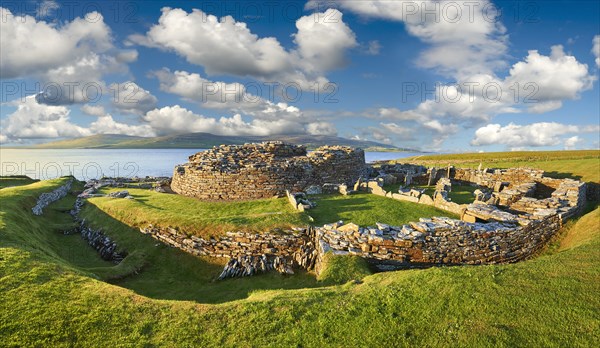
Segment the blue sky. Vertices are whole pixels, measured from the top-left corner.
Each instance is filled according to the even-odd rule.
[[[226,135],[321,134],[373,140],[398,146],[438,151],[486,151],[528,149],[575,149],[598,148],[600,117],[598,77],[600,41],[599,1],[478,1],[339,1],[296,1],[281,3],[254,1],[167,2],[154,1],[140,2],[3,2],[1,66],[2,100],[0,142],[10,144],[28,144],[96,134],[121,134],[149,136],[189,132],[207,132]]]

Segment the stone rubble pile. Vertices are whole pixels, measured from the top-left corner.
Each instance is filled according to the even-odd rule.
[[[221,274],[219,275],[218,280],[222,280],[227,278],[244,277],[250,276],[261,273],[276,271],[281,274],[288,275],[294,274],[291,263],[286,258],[279,256],[270,257],[264,254],[260,256],[243,255],[230,259],[225,266]]]
[[[48,193],[42,193],[38,199],[35,206],[32,209],[33,214],[39,216],[43,214],[43,208],[47,207],[50,204],[61,199],[66,196],[71,188],[72,182],[71,178],[66,184]]]
[[[337,184],[352,184],[368,170],[364,159],[364,151],[340,146],[324,146],[308,154],[304,146],[291,145],[280,142],[267,142],[259,144],[224,145],[190,156],[188,163],[175,167],[171,187],[176,193],[205,200],[242,200],[279,197],[285,196],[285,191],[300,192],[311,186],[328,183]]]
[[[291,193],[286,189],[286,195],[289,201],[293,208],[299,211],[305,211],[316,207],[316,203],[309,200],[306,193],[302,192],[295,193]]]
[[[84,240],[100,254],[101,258],[107,261],[111,261],[118,264],[127,256],[127,252],[119,252],[117,243],[113,241],[100,230],[95,230],[86,225],[84,220],[82,220],[79,227],[79,231]]]

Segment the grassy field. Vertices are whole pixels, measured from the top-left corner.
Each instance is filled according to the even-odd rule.
[[[327,256],[327,266],[319,280],[307,272],[287,277],[274,274],[215,282],[214,278],[221,268],[221,261],[195,257],[162,245],[99,208],[105,199],[94,199],[81,212],[91,224],[100,227],[130,253],[120,265],[105,262],[77,235],[65,235],[61,232],[74,227],[68,212],[75,198],[72,194],[46,208],[42,217],[32,216],[31,209],[40,193],[49,191],[64,183],[65,178],[0,189],[0,346],[104,347],[123,346],[290,346],[314,347],[339,346],[512,347],[516,346],[547,347],[600,347],[600,231],[600,209],[591,204],[591,212],[567,224],[551,247],[535,259],[509,265],[446,267],[371,274],[361,259]],[[393,208],[366,201],[376,210],[387,209],[387,215],[372,216],[365,210],[356,209],[354,219],[363,225],[393,217]],[[566,173],[591,178],[597,168],[579,166]],[[152,202],[157,197],[146,197],[131,190],[144,203]],[[328,206],[344,206],[344,198]],[[311,214],[327,205],[322,202]],[[155,200],[151,208],[160,210]],[[362,199],[360,195],[345,198]]]
[[[26,176],[0,176],[0,189],[8,187],[27,185],[37,181]]]
[[[157,193],[150,190],[136,189],[127,189],[135,200],[115,199],[101,197],[89,199],[89,203],[98,207],[112,218],[131,226],[144,226],[150,223],[160,226],[177,226],[186,232],[206,237],[218,235],[228,231],[243,230],[247,232],[263,232],[269,229],[294,227],[307,225],[309,221],[306,215],[293,209],[286,198],[260,200],[241,202],[203,202],[196,199],[178,195]],[[120,190],[115,188],[100,190],[104,193]]]
[[[429,206],[408,202],[395,200],[366,193],[361,193],[348,196],[336,195],[326,195],[318,196],[313,199],[317,204],[317,207],[307,212],[314,218],[314,224],[318,226],[324,224],[342,220],[346,223],[353,222],[361,226],[374,226],[376,222],[380,222],[393,225],[400,225],[405,224],[411,221],[417,221],[421,217],[443,216],[456,217],[456,216],[448,212]]]
[[[423,164],[429,166],[446,166],[450,164],[456,166],[468,168],[477,168],[481,162],[483,168],[500,168],[523,167],[537,168],[546,171],[546,176],[558,178],[571,178],[581,180],[588,182],[600,183],[600,150],[585,150],[583,151],[559,151],[537,152],[509,152],[436,155],[419,156],[411,158],[400,159],[394,162]]]
[[[382,273],[371,275],[361,274],[361,265],[350,260],[334,261],[335,267],[350,268],[348,279],[363,277],[362,282],[292,290],[251,288],[243,298],[218,304],[201,304],[191,301],[166,300],[159,294],[145,297],[136,291],[98,280],[93,269],[116,267],[99,260],[90,247],[75,244],[77,236],[64,236],[58,232],[70,225],[64,213],[69,201],[48,206],[45,216],[33,217],[29,210],[38,194],[58,186],[61,179],[0,190],[0,341],[6,346],[253,346],[500,346],[596,346],[600,345],[600,244],[600,210],[596,210],[570,225],[559,249],[532,260],[511,265],[438,268]],[[171,277],[172,287],[183,293],[197,291],[194,275],[183,272]],[[278,278],[257,277],[223,282],[223,287],[214,291],[243,287],[244,283],[263,278],[268,284]],[[134,231],[114,228],[110,231],[124,243],[134,235]],[[159,254],[177,254],[182,269],[186,267],[185,256],[165,247]],[[69,250],[80,249],[79,255],[69,255],[63,243],[71,238]],[[98,221],[109,219],[92,210],[85,210],[88,217],[95,215]],[[143,268],[139,274],[129,276],[133,280],[152,270]],[[169,276],[166,271],[152,274],[158,278]],[[176,269],[171,265],[164,265],[171,273]],[[175,279],[185,274],[187,280]],[[210,267],[201,261],[199,267]]]

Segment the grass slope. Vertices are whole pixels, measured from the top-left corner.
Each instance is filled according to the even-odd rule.
[[[441,155],[429,155],[397,160],[396,162],[421,164],[431,166],[447,166],[448,164],[468,168],[477,168],[481,162],[483,168],[497,168],[528,167],[541,169],[545,171],[547,176],[558,178],[571,178],[581,180],[588,182],[600,183],[600,150],[583,150],[581,151],[560,151],[516,152],[482,153]]]
[[[598,209],[576,222],[566,232],[566,247],[525,262],[511,265],[438,268],[382,273],[364,277],[362,285],[353,283],[309,289],[285,290],[252,290],[247,299],[212,305],[183,301],[159,300],[140,295],[131,290],[94,279],[94,273],[65,259],[62,243],[54,243],[57,232],[70,225],[61,212],[70,202],[61,202],[48,207],[44,216],[34,218],[29,212],[38,194],[60,185],[62,180],[54,180],[0,190],[0,341],[6,346],[79,346],[84,347],[139,346],[466,346],[470,347],[557,346],[600,346],[600,259],[600,225]],[[121,243],[132,237],[135,231],[113,228],[111,233],[122,236]],[[182,283],[172,279],[173,291],[195,292],[195,282],[181,290]],[[90,204],[84,213],[103,222],[109,218],[98,214]],[[82,245],[81,250],[92,263],[96,253]],[[251,279],[240,279],[235,282],[222,282],[232,289]],[[156,254],[169,254],[177,251],[167,248]],[[130,275],[132,279],[144,274],[145,268],[137,275]],[[154,277],[165,277],[166,271]]]

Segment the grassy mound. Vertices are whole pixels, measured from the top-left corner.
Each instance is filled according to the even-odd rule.
[[[205,237],[216,236],[228,231],[244,230],[246,232],[263,232],[270,229],[303,226],[309,223],[308,216],[293,209],[286,198],[235,202],[205,202],[192,198],[179,195],[158,193],[150,190],[136,189],[127,189],[135,200],[115,199],[101,197],[89,199],[89,203],[96,206],[111,217],[128,225],[140,227],[151,223],[157,226],[177,226],[186,232]],[[120,189],[101,189],[102,194]]]
[[[367,261],[361,257],[350,255],[335,255],[330,252],[323,256],[322,264],[322,268],[318,278],[319,280],[329,284],[342,284],[351,281],[358,281],[371,274]]]
[[[600,208],[598,208],[582,217],[577,222],[569,222],[566,228],[566,233],[560,244],[559,251],[569,250],[584,245],[592,243],[595,240],[599,238],[600,234],[599,221],[600,223]]]
[[[318,196],[313,199],[317,204],[317,207],[307,212],[314,218],[314,225],[320,225],[337,221],[342,220],[346,223],[353,222],[361,226],[374,226],[376,222],[380,222],[393,225],[401,225],[413,221],[417,221],[421,217],[444,216],[457,218],[454,214],[433,207],[415,203],[395,200],[388,198],[366,193],[361,193],[348,196],[336,195],[326,195]]]

